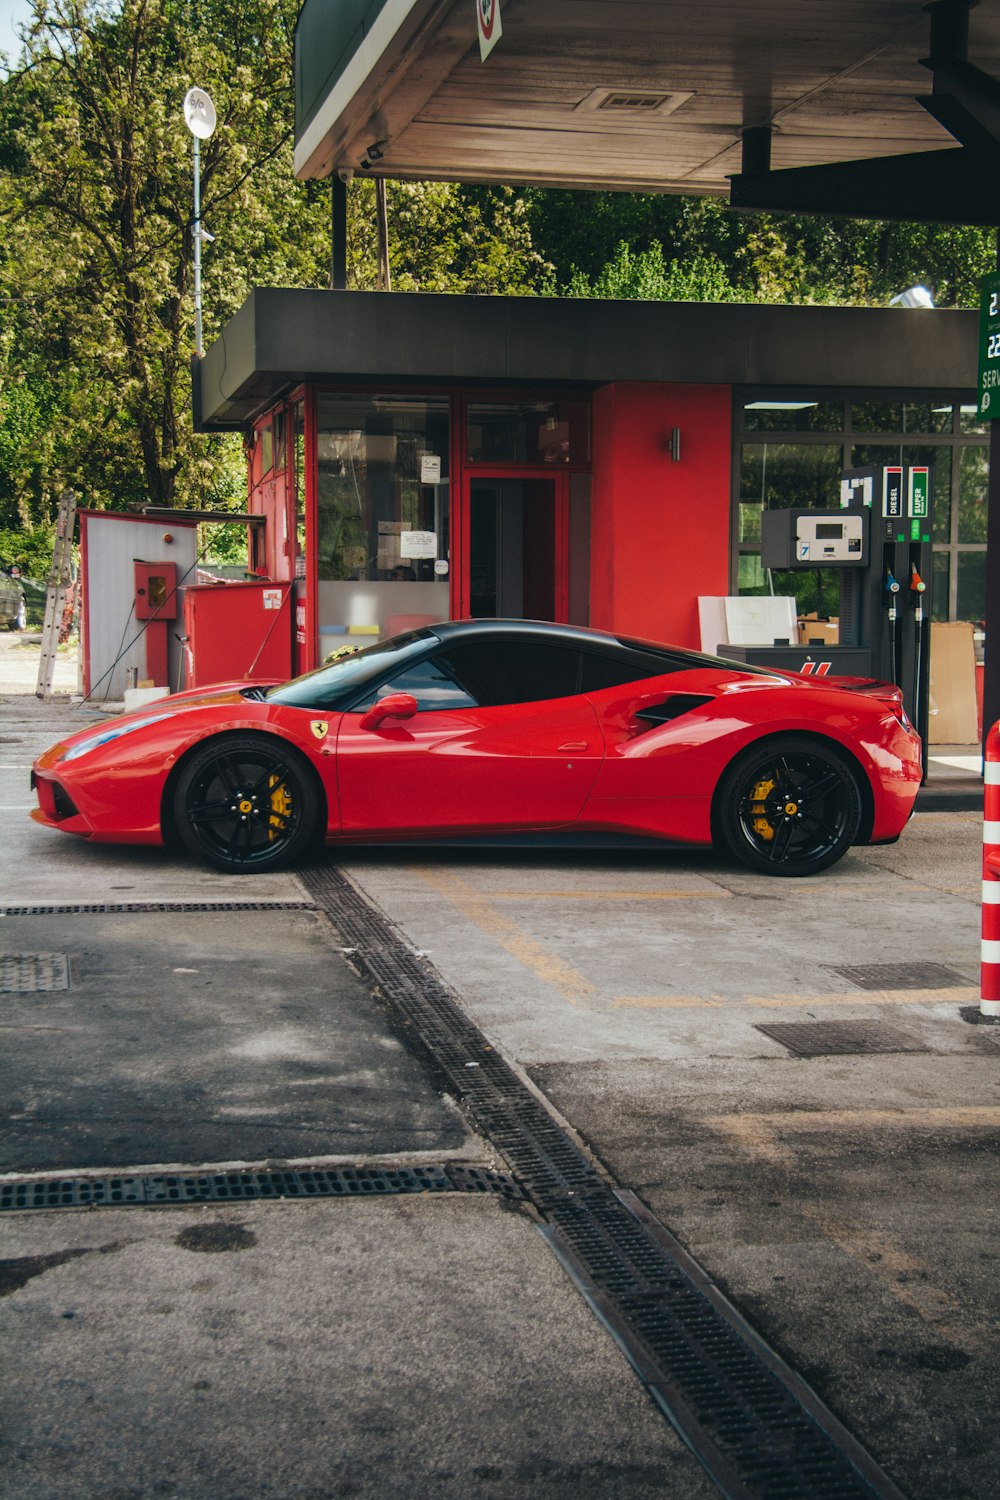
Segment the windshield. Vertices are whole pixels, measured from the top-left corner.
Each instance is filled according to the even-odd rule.
[[[366,683],[426,650],[437,638],[429,629],[419,629],[361,649],[352,650],[320,668],[267,691],[264,698],[269,702],[308,708],[332,708],[351,700]]]

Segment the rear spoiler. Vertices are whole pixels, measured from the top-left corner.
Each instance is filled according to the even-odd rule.
[[[861,677],[845,676],[829,676],[822,679],[826,684],[870,696],[894,706],[903,706],[903,690],[894,683]]]

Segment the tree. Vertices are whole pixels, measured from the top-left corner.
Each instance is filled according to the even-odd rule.
[[[202,216],[218,238],[206,258],[205,295],[208,326],[218,326],[242,300],[252,279],[313,280],[325,249],[323,204],[293,184],[287,161],[267,171],[290,148],[293,0],[123,0],[119,7],[96,0],[36,0],[23,65],[0,91],[0,162],[6,169],[1,209],[10,251],[0,277],[16,293],[5,305],[6,390],[3,411],[40,409],[47,383],[56,387],[49,411],[64,427],[32,451],[27,443],[6,475],[21,485],[31,467],[43,473],[48,494],[68,482],[102,504],[142,498],[161,504],[218,500],[233,489],[230,445],[191,432],[188,366],[191,343],[191,142],[182,118],[183,95],[195,81],[213,93],[220,126],[202,148]],[[301,198],[300,233],[287,238],[272,210],[291,191]],[[21,517],[32,506],[22,487],[17,496]]]

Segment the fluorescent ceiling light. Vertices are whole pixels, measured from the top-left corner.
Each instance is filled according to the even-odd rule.
[[[778,401],[760,400],[745,404],[745,410],[803,410],[817,407],[820,403],[816,401]]]

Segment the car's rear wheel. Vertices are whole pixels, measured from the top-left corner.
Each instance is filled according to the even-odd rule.
[[[302,755],[275,736],[250,734],[213,740],[192,755],[180,773],[174,793],[173,812],[177,834],[190,852],[229,873],[253,873],[289,864],[304,853],[318,830],[321,801],[312,772]]]
[[[718,828],[727,846],[743,863],[760,872],[780,876],[812,875],[836,863],[856,840],[862,820],[862,800],[854,772],[845,757],[834,748],[800,735],[776,736],[742,755],[727,773],[721,786],[717,806]]]

